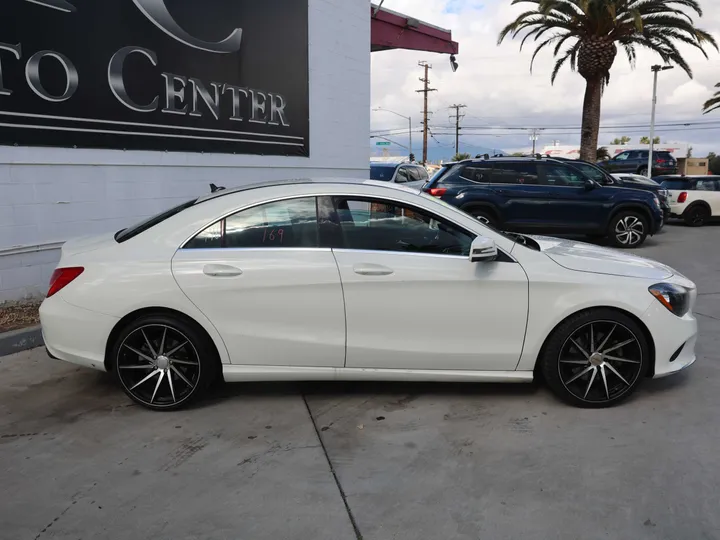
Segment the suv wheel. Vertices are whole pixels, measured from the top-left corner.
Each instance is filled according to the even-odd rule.
[[[648,173],[648,169],[647,167],[643,167],[638,170],[638,174],[644,176],[649,176]]]
[[[611,220],[608,235],[613,246],[621,248],[635,248],[640,246],[646,239],[648,232],[648,227],[647,218],[639,212],[630,210],[620,212]]]
[[[493,212],[484,208],[480,207],[481,208],[472,208],[464,210],[471,215],[480,222],[493,228],[497,228],[497,219],[493,213]]]

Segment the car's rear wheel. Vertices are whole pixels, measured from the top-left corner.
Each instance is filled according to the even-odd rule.
[[[613,406],[629,397],[643,380],[650,360],[648,343],[642,330],[630,317],[610,309],[595,309],[576,314],[559,325],[553,332],[546,343],[540,361],[543,377],[554,394],[566,402],[579,407],[598,408]]]
[[[498,222],[497,218],[494,213],[490,210],[486,208],[480,207],[472,208],[464,210],[471,215],[476,219],[482,223],[487,225],[493,228],[497,228]]]
[[[646,239],[648,232],[648,225],[647,218],[640,212],[629,210],[631,211],[623,211],[616,215],[611,221],[608,233],[609,238],[613,246],[621,248],[635,248],[640,246]]]
[[[642,176],[649,176],[648,173],[648,169],[647,167],[643,167],[638,170],[638,174]]]
[[[689,208],[683,215],[683,219],[686,224],[693,227],[697,227],[705,225],[710,218],[710,211],[704,206],[699,205]]]
[[[215,378],[217,371],[217,361],[214,348],[207,337],[194,326],[179,318],[163,315],[142,316],[128,325],[121,331],[112,349],[112,368],[126,394],[137,403],[154,410],[172,410],[186,405],[201,395]]]

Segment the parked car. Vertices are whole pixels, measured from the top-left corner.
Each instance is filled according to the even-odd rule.
[[[670,218],[671,212],[669,201],[669,195],[668,190],[662,187],[659,183],[652,179],[641,175],[630,173],[616,173],[611,175],[615,179],[616,185],[638,189],[649,190],[658,196],[663,211],[664,223]]]
[[[392,183],[400,184],[419,189],[430,179],[427,171],[423,166],[416,164],[404,162],[398,163],[376,162],[371,162],[370,167],[370,180],[385,181]]]
[[[384,182],[364,182],[296,180],[224,190],[188,202],[117,233],[65,242],[40,313],[45,344],[52,357],[113,374],[129,398],[150,409],[177,409],[199,396],[219,376],[227,381],[346,380],[530,382],[539,371],[555,394],[574,406],[606,407],[629,397],[646,377],[664,377],[692,365],[698,324],[692,312],[697,295],[695,284],[663,264],[580,242],[500,233],[453,207],[423,193]],[[542,172],[545,177],[566,178],[558,172]],[[426,327],[430,316],[432,331],[417,331]]]
[[[464,210],[482,221],[502,230],[522,232],[580,234],[608,237],[615,247],[632,248],[640,246],[648,236],[656,233],[663,225],[663,215],[658,197],[649,191],[600,184],[569,162],[550,158],[504,158],[478,159],[449,164],[424,187],[426,192]]]
[[[662,186],[668,190],[671,210],[671,216],[683,219],[689,226],[701,226],[713,219],[720,217],[720,176],[668,176],[656,177],[656,181],[660,182]]]
[[[552,159],[566,162],[579,169],[587,176],[601,184],[622,187],[640,189],[653,192],[658,197],[663,214],[663,223],[667,222],[670,216],[670,208],[667,191],[652,179],[639,175],[631,173],[619,173],[611,174],[606,170],[594,164],[581,160],[553,157]]]
[[[650,176],[670,174],[676,174],[678,171],[677,161],[669,151],[653,151],[653,160],[652,173],[648,175],[648,168],[649,150],[627,150],[617,155],[613,158],[607,161],[599,162],[600,165],[613,173],[636,173],[645,176]]]

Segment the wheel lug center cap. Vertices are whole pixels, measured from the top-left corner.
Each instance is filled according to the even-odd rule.
[[[599,366],[603,364],[604,363],[604,359],[603,354],[599,352],[596,352],[591,355],[590,354],[589,360],[590,364],[594,366]]]
[[[170,359],[163,355],[161,355],[156,358],[155,362],[158,369],[160,369],[164,370],[168,368],[170,364]]]

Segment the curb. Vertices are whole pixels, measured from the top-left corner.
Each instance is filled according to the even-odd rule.
[[[41,325],[0,333],[0,357],[7,356],[19,352],[42,346],[44,343],[42,335]]]

